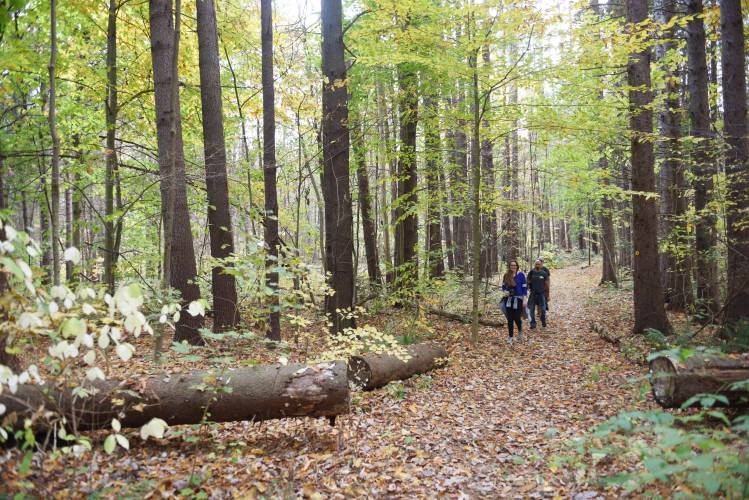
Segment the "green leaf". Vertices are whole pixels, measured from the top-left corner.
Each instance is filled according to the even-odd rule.
[[[104,442],[104,449],[107,454],[111,454],[114,450],[116,446],[116,442],[115,435],[108,435]]]

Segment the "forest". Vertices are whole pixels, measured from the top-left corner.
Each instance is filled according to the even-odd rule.
[[[749,1],[732,0],[191,0],[0,0],[0,498],[577,498],[748,498],[749,484],[749,143],[746,66]]]

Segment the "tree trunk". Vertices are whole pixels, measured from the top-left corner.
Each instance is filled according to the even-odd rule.
[[[105,105],[106,145],[105,189],[104,250],[104,282],[110,295],[114,293],[116,276],[115,261],[114,188],[114,181],[118,160],[116,148],[116,133],[118,109],[117,54],[117,26],[118,0],[110,0],[108,11],[107,40],[107,51],[106,58],[107,66],[106,101]]]
[[[61,257],[59,237],[60,225],[59,213],[60,203],[60,139],[57,128],[56,115],[56,79],[55,74],[58,49],[57,44],[57,19],[56,14],[57,0],[50,0],[50,57],[48,66],[49,82],[49,97],[48,122],[52,144],[51,175],[51,193],[50,224],[53,272],[53,283],[59,286],[61,277]]]
[[[491,277],[493,273],[497,272],[497,248],[498,242],[496,214],[492,202],[490,208],[482,212],[481,232],[483,241],[480,267],[482,277],[487,278]],[[490,198],[494,196],[495,188],[495,179],[493,149],[494,145],[492,140],[486,136],[481,143],[481,164],[480,168],[484,185],[483,190]],[[482,55],[484,65],[488,67],[491,63],[490,58],[489,48],[485,45]],[[489,131],[489,123],[485,118],[482,123],[483,128]],[[491,108],[489,101],[486,107]]]
[[[712,135],[710,127],[708,81],[705,47],[706,39],[702,15],[703,11],[702,0],[689,0],[687,13],[693,16],[687,24],[687,41],[689,80],[689,112],[691,124],[690,133],[693,139],[692,162],[695,174],[694,184],[696,221],[695,220],[696,246],[697,315],[709,321],[714,319],[720,308],[720,303],[717,282],[717,262],[715,253],[717,241],[715,210],[709,206],[713,189],[713,177],[717,170],[710,152]]]
[[[323,109],[322,133],[324,168],[325,226],[326,267],[331,276],[329,284],[335,293],[331,296],[326,296],[326,309],[331,325],[331,332],[336,333],[353,325],[353,320],[342,317],[338,311],[350,310],[353,305],[354,290],[352,205],[349,180],[349,140],[346,74],[342,27],[342,11],[341,0],[322,0],[321,9],[322,37],[322,69],[324,78],[322,99]]]
[[[196,2],[202,118],[208,211],[211,256],[215,259],[228,259],[234,252],[234,242],[229,202],[224,133],[217,26],[214,0],[201,0]],[[221,331],[233,327],[238,319],[236,306],[237,298],[235,279],[233,275],[224,272],[224,266],[229,264],[223,264],[212,267],[213,321],[214,331]]]
[[[279,301],[277,294],[279,277],[278,273],[270,270],[278,266],[279,246],[280,246],[279,235],[278,206],[276,176],[275,137],[275,103],[273,73],[273,39],[272,16],[272,0],[261,0],[262,48],[262,88],[263,110],[263,170],[265,203],[264,226],[264,237],[268,253],[266,260],[266,285],[275,292],[270,301],[271,307],[267,337],[277,341],[281,341]]]
[[[365,248],[368,276],[372,284],[378,286],[381,284],[381,276],[379,266],[379,261],[376,236],[376,227],[372,216],[371,201],[369,182],[369,176],[367,170],[365,152],[363,147],[364,141],[363,131],[360,126],[354,129],[353,150],[357,179],[359,194],[358,198],[363,228],[363,233]]]
[[[685,264],[685,258],[679,255],[687,229],[685,224],[686,196],[684,189],[684,176],[680,148],[681,125],[680,90],[679,72],[671,67],[668,56],[677,49],[675,41],[675,29],[671,28],[664,33],[664,40],[656,46],[656,54],[665,74],[665,101],[657,116],[659,132],[662,139],[658,144],[658,150],[662,160],[659,178],[660,206],[662,226],[661,237],[668,241],[670,250],[665,255],[663,269],[664,273],[665,299],[670,310],[685,311],[687,306],[691,304],[691,281],[689,268]],[[666,26],[677,13],[676,0],[657,0],[655,7],[659,23]]]
[[[727,199],[732,202],[727,211],[728,265],[728,291],[725,312],[725,318],[728,324],[736,323],[741,320],[749,320],[749,144],[747,137],[747,112],[746,91],[745,46],[741,5],[740,0],[721,0],[720,5],[721,19],[722,75],[724,114],[724,131],[729,147],[726,157]]]
[[[640,333],[651,327],[665,333],[670,332],[670,326],[665,311],[663,299],[663,289],[659,280],[652,277],[659,274],[659,265],[657,239],[657,211],[654,198],[644,196],[655,192],[655,181],[653,147],[650,137],[653,127],[651,82],[650,75],[650,50],[646,48],[642,51],[630,54],[628,65],[629,101],[630,107],[632,183],[634,192],[641,193],[633,196],[633,242],[635,250],[634,283],[635,332]],[[628,22],[633,26],[646,20],[648,16],[647,0],[627,0],[628,14]]]
[[[418,114],[417,73],[410,63],[400,63],[397,69],[400,94],[399,102],[400,138],[400,147],[398,157],[398,196],[399,216],[396,222],[396,234],[399,241],[396,254],[399,258],[397,265],[398,282],[401,288],[410,289],[418,278],[418,239],[416,134]]]
[[[158,150],[162,206],[171,211],[172,226],[170,231],[165,233],[170,241],[169,259],[163,264],[169,267],[169,285],[180,292],[183,306],[201,297],[196,280],[197,273],[187,200],[181,121],[179,109],[179,95],[172,95],[175,88],[173,67],[175,30],[172,15],[172,0],[149,0],[149,10]],[[183,311],[177,324],[174,340],[179,341],[183,340],[197,344],[202,342],[198,329],[203,326],[203,318]],[[170,130],[174,121],[174,131]]]
[[[404,380],[418,374],[425,373],[435,368],[443,366],[447,363],[448,355],[446,350],[441,346],[429,343],[420,343],[405,347],[411,359],[404,361],[397,357],[389,354],[366,354],[359,356],[354,356],[349,359],[348,370],[348,378],[351,383],[366,390],[370,390],[387,385],[390,381]]]
[[[439,172],[439,185],[442,192],[441,201],[444,206],[442,217],[442,227],[444,231],[444,236],[446,251],[448,269],[451,270],[455,269],[454,245],[453,242],[451,226],[451,219],[449,213],[449,208],[451,205],[452,190],[449,188],[443,167],[440,165]],[[442,155],[440,155],[440,159],[442,159]]]
[[[471,203],[472,225],[472,252],[471,259],[472,273],[472,317],[471,340],[475,345],[478,341],[479,333],[481,266],[481,249],[482,243],[481,224],[481,118],[478,69],[478,48],[473,54],[469,56],[469,65],[472,69],[472,130],[471,153]]]
[[[465,132],[465,119],[457,119],[457,126],[452,134],[453,139],[452,150],[452,161],[450,167],[450,188],[453,201],[452,205],[454,213],[453,220],[453,232],[452,236],[455,268],[461,273],[466,273],[468,262],[468,219],[466,215],[469,211],[468,198],[465,194],[469,191],[468,187],[467,140]],[[459,115],[463,113],[465,96],[463,86],[459,82],[456,89],[457,98],[453,99],[453,105]]]
[[[739,404],[743,397],[745,405],[748,394],[744,391],[732,391],[728,389],[732,383],[749,379],[749,360],[728,358],[708,357],[698,354],[683,361],[675,357],[666,355],[657,357],[649,362],[652,388],[655,401],[665,408],[679,408],[692,397],[701,394],[720,394],[726,396],[731,404]]]
[[[513,207],[507,211],[506,230],[505,260],[509,262],[511,260],[517,260],[520,252],[520,228],[519,223],[520,213],[514,206],[519,200],[519,162],[518,139],[518,121],[514,118],[511,125],[512,129],[505,144],[507,149],[506,157],[509,161],[507,166],[508,172],[508,181],[505,188],[509,190],[508,196],[509,200],[513,203]],[[513,83],[510,87],[509,94],[509,104],[514,111],[518,101],[518,92],[517,85]],[[513,45],[510,50],[515,50]]]
[[[424,97],[424,114],[425,156],[428,206],[426,219],[427,229],[427,248],[428,270],[430,278],[437,278],[444,275],[444,263],[442,247],[442,235],[441,212],[443,193],[440,188],[441,164],[441,145],[439,129],[439,114],[436,99],[430,95]]]
[[[63,390],[51,385],[19,385],[17,393],[13,395],[6,392],[0,395],[0,402],[6,406],[8,415],[15,412],[19,417],[16,426],[22,426],[25,418],[32,418],[39,408],[46,408],[54,415],[62,414],[76,431],[110,428],[112,418],[118,418],[123,428],[140,427],[154,418],[160,418],[170,425],[198,424],[206,420],[213,422],[248,421],[253,422],[271,419],[305,416],[316,417],[341,415],[349,412],[349,391],[346,365],[341,361],[308,366],[299,364],[258,366],[236,370],[219,375],[209,372],[152,376],[142,380],[116,380],[98,381],[87,386],[98,389],[97,393],[87,398],[76,397],[67,389]],[[34,429],[49,429],[53,422],[37,421]]]
[[[616,244],[615,231],[613,219],[614,205],[611,195],[605,194],[602,201],[601,220],[601,224],[602,236],[601,240],[603,260],[601,284],[605,283],[609,283],[616,286],[618,283],[616,263]],[[603,155],[599,160],[599,169],[605,172],[608,171],[608,159]],[[610,182],[607,175],[604,178],[604,184],[609,186]]]

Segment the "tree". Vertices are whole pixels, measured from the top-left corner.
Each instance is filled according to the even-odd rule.
[[[730,325],[749,318],[749,145],[747,137],[747,114],[744,28],[740,0],[721,0],[720,5],[721,23],[722,77],[724,112],[724,131],[729,148],[726,158],[727,197],[730,202],[727,211],[728,263],[728,295],[726,300],[725,315],[726,322]]]
[[[106,136],[105,196],[104,228],[105,232],[104,243],[104,281],[110,294],[114,293],[115,286],[117,258],[115,244],[114,200],[115,194],[115,178],[118,167],[118,159],[116,147],[116,133],[118,110],[117,66],[117,21],[118,5],[117,0],[109,0],[108,12],[106,64],[107,63],[106,99],[105,108]]]
[[[413,64],[404,62],[397,65],[397,71],[399,90],[399,133],[400,144],[398,156],[398,216],[396,220],[396,248],[398,281],[401,288],[409,288],[418,277],[418,255],[417,251],[418,239],[417,187],[416,139],[418,116],[418,82],[416,70]]]
[[[664,103],[657,113],[658,128],[662,138],[658,143],[658,151],[662,159],[659,177],[660,207],[663,231],[662,236],[670,243],[665,254],[664,281],[666,302],[671,310],[684,311],[692,302],[692,289],[689,269],[686,264],[688,259],[681,253],[681,243],[685,235],[686,197],[684,186],[684,175],[680,153],[681,113],[679,98],[679,74],[671,60],[676,52],[675,35],[675,28],[671,27],[663,31],[661,40],[656,47],[656,55],[664,74]],[[658,0],[653,6],[660,25],[669,26],[676,13],[676,0]]]
[[[634,264],[634,294],[635,332],[641,333],[650,327],[665,333],[671,330],[665,311],[663,299],[663,290],[660,280],[652,278],[659,275],[659,264],[657,240],[657,213],[654,195],[655,183],[653,145],[650,138],[653,127],[652,98],[650,71],[650,48],[643,44],[630,54],[628,64],[628,73],[631,139],[632,186],[635,193],[633,197],[633,220],[632,235],[635,255]],[[627,0],[627,18],[631,30],[647,19],[647,0]]]
[[[714,252],[717,241],[715,210],[710,205],[713,187],[713,177],[716,171],[714,160],[710,153],[712,134],[710,124],[707,67],[705,49],[705,36],[702,0],[689,0],[687,12],[690,17],[687,26],[687,46],[688,58],[690,135],[692,139],[692,153],[691,157],[695,175],[694,187],[695,199],[696,264],[695,269],[697,292],[698,315],[707,319],[716,315],[720,308],[717,281],[717,264]]]
[[[268,338],[277,341],[281,340],[279,303],[277,294],[279,277],[278,272],[272,270],[278,265],[279,249],[280,245],[278,223],[278,202],[276,181],[275,132],[275,102],[273,72],[273,38],[272,15],[272,0],[261,0],[262,82],[263,108],[263,169],[265,204],[264,225],[265,242],[268,253],[266,261],[266,285],[275,292],[271,305]]]
[[[57,38],[57,0],[50,0],[50,57],[48,66],[49,82],[49,95],[48,122],[52,143],[51,176],[50,238],[52,250],[53,268],[53,283],[59,286],[61,278],[61,261],[59,236],[60,226],[59,214],[60,200],[60,138],[57,128],[56,111],[57,113],[56,68],[58,51]]]
[[[178,32],[175,28],[175,20],[179,23],[179,0],[172,19],[172,0],[149,0],[149,16],[153,73],[161,199],[162,205],[162,218],[166,221],[171,220],[171,224],[165,223],[164,242],[169,251],[165,251],[164,270],[169,279],[168,284],[180,292],[183,305],[199,299],[200,292],[196,282],[197,271],[187,201],[185,167],[178,88],[175,76],[175,70]],[[203,343],[198,329],[202,327],[202,316],[194,316],[183,310],[177,324],[174,339],[178,341],[185,340],[194,344]]]
[[[353,139],[353,149],[358,187],[358,198],[362,223],[368,276],[371,283],[377,286],[381,285],[381,276],[379,266],[379,260],[377,248],[376,227],[372,213],[371,202],[371,197],[364,145],[364,133],[360,126],[354,128],[355,135]]]
[[[442,167],[441,162],[441,147],[439,121],[439,114],[436,99],[431,95],[426,95],[424,99],[424,118],[425,164],[428,200],[427,215],[427,248],[428,270],[430,278],[437,278],[444,275],[444,262],[442,248],[441,207],[443,196],[440,186],[440,179]]]
[[[229,204],[223,119],[217,27],[214,0],[198,0],[196,4],[197,12],[197,29],[199,48],[199,66],[201,90],[202,117],[203,133],[211,256],[215,259],[226,259],[234,253],[234,244]],[[212,284],[214,320],[214,331],[220,331],[235,326],[237,319],[237,295],[234,275],[224,272],[224,263],[212,268]]]
[[[326,269],[330,273],[329,284],[334,293],[326,297],[326,311],[331,323],[331,332],[336,333],[353,325],[353,321],[341,315],[353,307],[354,285],[353,252],[353,229],[352,206],[349,178],[349,140],[346,69],[344,53],[341,0],[321,0],[323,93],[322,98],[322,136],[324,169],[325,231],[325,249]]]

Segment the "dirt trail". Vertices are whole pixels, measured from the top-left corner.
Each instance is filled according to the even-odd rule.
[[[595,287],[599,270],[572,268],[552,272],[552,301],[548,329],[525,330],[526,341],[509,349],[505,330],[482,328],[480,345],[471,348],[465,340],[452,345],[450,366],[430,376],[408,380],[400,389],[391,387],[364,394],[354,394],[353,414],[340,419],[334,429],[323,421],[308,420],[226,424],[202,431],[199,442],[185,442],[182,429],[160,443],[142,443],[134,433],[129,436],[133,447],[130,453],[109,457],[98,451],[75,473],[61,469],[82,466],[73,458],[45,462],[45,478],[35,477],[32,481],[48,481],[46,493],[101,491],[111,495],[170,494],[189,486],[216,498],[248,497],[291,498],[370,497],[374,498],[495,497],[566,497],[590,488],[575,484],[572,470],[550,470],[548,459],[570,439],[619,410],[637,407],[635,390],[627,381],[643,374],[641,370],[622,361],[613,348],[589,331],[587,298]],[[464,332],[466,339],[469,327],[447,322],[437,324],[438,329]],[[191,474],[201,479],[188,483]]]

